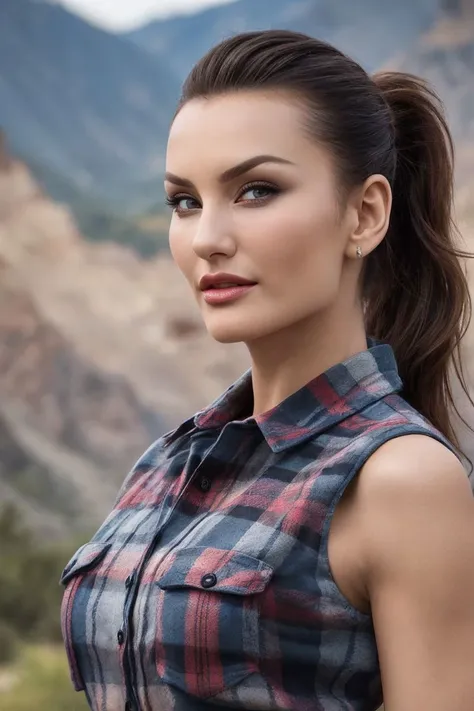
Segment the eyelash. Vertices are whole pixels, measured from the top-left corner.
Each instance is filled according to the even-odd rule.
[[[243,186],[238,195],[239,198],[247,192],[253,189],[260,188],[264,188],[268,190],[270,194],[265,197],[252,200],[246,202],[256,206],[268,201],[272,197],[280,193],[280,189],[276,186],[270,183],[263,181],[254,181]],[[193,209],[186,210],[179,212],[179,205],[180,201],[186,198],[197,201],[190,195],[182,193],[179,193],[173,196],[167,196],[165,200],[166,205],[170,207],[179,214],[181,214],[193,212]]]

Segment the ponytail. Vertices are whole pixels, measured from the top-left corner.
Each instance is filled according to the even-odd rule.
[[[402,73],[387,72],[374,75],[374,80],[390,109],[394,127],[396,162],[395,178],[392,186],[393,202],[389,231],[381,244],[367,259],[364,286],[367,331],[369,335],[389,343],[394,349],[404,387],[403,397],[459,448],[451,417],[452,411],[458,412],[454,401],[451,377],[452,366],[471,402],[460,358],[460,342],[470,322],[471,308],[467,279],[460,260],[470,256],[456,247],[457,232],[452,217],[454,148],[439,98],[421,78]]]

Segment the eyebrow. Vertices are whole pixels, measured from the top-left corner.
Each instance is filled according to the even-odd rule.
[[[290,161],[280,157],[269,155],[260,155],[248,159],[225,171],[219,176],[218,181],[222,184],[228,183],[256,167],[264,163],[273,163],[295,165]],[[166,171],[165,180],[176,185],[195,189],[194,184],[190,180],[180,177]]]

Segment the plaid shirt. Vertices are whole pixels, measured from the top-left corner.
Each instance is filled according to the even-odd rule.
[[[342,594],[331,575],[328,558],[328,531],[336,503],[369,456],[384,442],[400,435],[422,433],[451,445],[399,396],[401,385],[391,347],[369,341],[369,349],[333,367],[267,413],[253,418],[251,373],[247,373],[210,406],[153,444],[127,476],[112,511],[92,540],[81,547],[63,571],[62,627],[74,687],[84,691],[93,711],[203,711],[207,709],[247,709],[267,711],[374,711],[382,701],[377,649],[371,616],[356,610]]]

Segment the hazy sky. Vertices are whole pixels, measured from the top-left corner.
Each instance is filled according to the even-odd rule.
[[[215,5],[232,2],[234,0],[56,0],[60,3],[89,20],[107,29],[117,30],[126,29],[136,26],[148,20],[182,12],[194,11]]]

